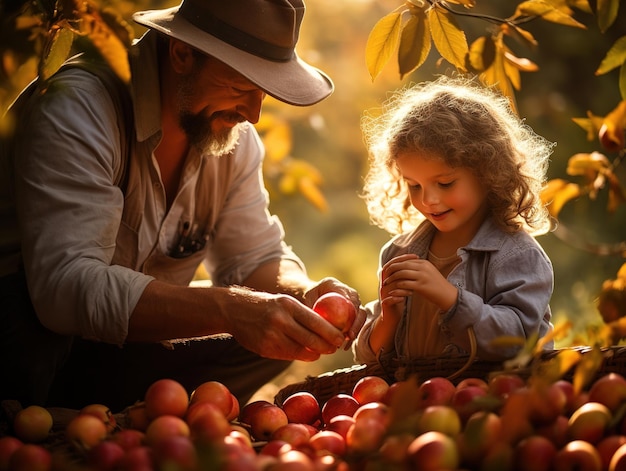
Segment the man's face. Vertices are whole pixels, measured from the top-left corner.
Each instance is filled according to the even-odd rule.
[[[242,121],[254,123],[258,122],[265,93],[232,68],[214,58],[196,56],[194,70],[182,77],[177,92],[177,101],[179,108],[179,124],[188,137],[190,144],[203,152],[208,152],[214,155],[223,155],[231,151],[237,142]]]

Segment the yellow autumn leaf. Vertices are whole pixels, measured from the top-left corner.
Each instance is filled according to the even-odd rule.
[[[263,140],[266,150],[266,158],[272,162],[278,162],[288,157],[291,153],[293,140],[290,126],[284,121],[275,122],[273,126],[263,133]]]
[[[74,32],[67,28],[60,27],[55,30],[43,56],[40,65],[39,76],[44,80],[46,80],[56,73],[63,64],[69,57],[74,38]]]
[[[560,340],[564,338],[568,335],[571,330],[572,326],[572,321],[562,321],[559,323],[554,325],[553,329],[537,341],[536,349],[536,353],[540,353],[543,349],[544,345],[552,341],[556,341]]]
[[[510,82],[506,73],[504,54],[504,50],[501,42],[496,43],[496,51],[493,64],[480,75],[482,82],[490,86],[496,86],[504,96],[508,97],[514,110],[517,110],[514,92]]]
[[[377,77],[397,48],[401,29],[402,16],[401,12],[394,11],[388,14],[379,20],[371,31],[367,39],[365,55],[367,67],[372,81]]]
[[[572,382],[576,393],[581,392],[588,385],[595,375],[603,362],[603,355],[599,347],[593,346],[591,350],[583,355],[575,370]]]
[[[297,179],[293,175],[289,174],[284,174],[279,181],[279,190],[284,194],[294,194],[297,189]]]
[[[313,180],[309,176],[304,176],[298,180],[298,187],[303,196],[319,210],[322,212],[328,212],[328,204],[325,198],[319,188]]]
[[[573,118],[571,120],[587,132],[587,139],[591,141],[595,140],[601,127],[604,118],[600,116],[595,115],[589,111],[587,111],[587,118]]]
[[[556,218],[565,204],[569,201],[576,198],[581,195],[581,190],[579,185],[558,179],[554,179],[549,181],[547,185],[541,193],[541,199],[544,205],[547,205],[547,209],[551,216]]]
[[[520,3],[517,7],[517,16],[538,16],[545,20],[550,22],[582,29],[586,29],[586,26],[573,18],[569,9],[558,9],[548,2],[540,0],[530,0]]]
[[[460,29],[452,15],[448,11],[435,7],[428,10],[428,16],[433,42],[438,51],[441,56],[457,68],[461,72],[466,72],[465,59],[469,51],[469,49],[464,31]]]
[[[500,30],[505,34],[514,38],[527,46],[527,47],[532,48],[536,47],[538,44],[537,40],[534,37],[529,31],[522,28],[517,25],[512,24],[508,23],[504,23],[500,26]]]
[[[126,83],[130,81],[130,66],[128,60],[127,48],[123,42],[97,14],[95,16],[89,13],[84,13],[82,20],[83,29],[89,39],[109,65],[122,81]]]
[[[475,0],[448,0],[448,3],[458,4],[463,6],[466,8],[470,8],[474,7],[476,3]]]
[[[616,40],[607,53],[601,62],[598,68],[595,72],[595,75],[602,75],[626,63],[626,36],[623,36]]]
[[[408,74],[422,65],[428,56],[431,49],[431,35],[427,17],[423,10],[416,10],[411,16],[402,29],[398,50],[398,60],[400,76],[401,80],[407,74]]]
[[[602,33],[605,33],[609,28],[615,21],[617,17],[620,3],[620,0],[597,0],[596,7],[596,15],[599,28]]]
[[[618,207],[626,202],[626,196],[624,190],[618,177],[611,171],[604,173],[607,179],[609,184],[609,188],[607,206],[607,212],[610,214],[614,214]]]
[[[568,371],[581,361],[582,354],[578,351],[573,349],[562,349],[555,356],[537,364],[534,374],[535,378],[543,382],[552,383],[563,377]]]
[[[572,156],[568,161],[566,173],[573,176],[589,175],[590,172],[596,174],[604,171],[609,168],[610,163],[606,156],[598,152],[589,153],[578,153]]]
[[[477,38],[470,46],[468,56],[468,66],[467,68],[479,73],[484,71],[492,65],[495,57],[495,46],[493,38],[488,35],[484,35]]]

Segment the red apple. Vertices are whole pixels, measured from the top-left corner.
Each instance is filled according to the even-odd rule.
[[[288,424],[288,419],[284,411],[277,405],[270,404],[263,407],[259,407],[250,418],[250,430],[252,437],[256,440],[266,441],[271,437],[273,433],[281,427]]]
[[[324,430],[328,430],[336,432],[346,438],[347,432],[350,427],[355,421],[354,417],[346,415],[339,415],[330,419],[329,423],[324,426]]]
[[[158,445],[159,442],[166,438],[173,436],[181,436],[190,437],[190,429],[186,422],[179,417],[171,415],[162,415],[151,421],[145,433],[145,439],[147,444],[153,447]]]
[[[489,390],[489,386],[487,382],[481,378],[473,377],[468,377],[460,381],[456,386],[456,390],[462,389],[469,386],[479,387],[487,391]]]
[[[511,444],[503,441],[497,441],[488,450],[480,462],[480,471],[515,471],[514,453],[514,449]]]
[[[372,402],[382,402],[390,386],[388,382],[383,378],[378,376],[366,376],[359,379],[355,384],[352,391],[352,395],[361,405]]]
[[[186,417],[186,421],[189,426],[190,434],[194,441],[205,444],[211,444],[221,440],[231,432],[231,425],[225,417],[222,412],[215,404],[206,402],[197,402],[189,408]]]
[[[373,417],[365,417],[358,420],[348,429],[345,441],[349,452],[353,454],[362,455],[375,452],[381,445],[384,439],[387,428],[381,421]]]
[[[280,427],[273,432],[270,437],[270,440],[275,441],[282,441],[290,444],[294,448],[307,443],[313,434],[317,432],[317,429],[314,433],[306,424],[290,422]]]
[[[36,405],[32,405],[18,411],[13,420],[13,430],[17,438],[27,443],[38,443],[43,441],[48,437],[53,425],[53,419],[51,414],[46,408]]]
[[[622,445],[626,444],[626,436],[622,435],[609,435],[596,444],[596,448],[600,456],[602,463],[602,469],[608,470],[611,460],[613,456],[616,452]],[[626,465],[626,461],[624,464]]]
[[[8,435],[0,437],[0,470],[5,471],[8,469],[8,465],[10,458],[14,452],[24,444],[22,441],[15,437]]]
[[[118,469],[121,470],[146,471],[154,469],[153,464],[153,452],[152,448],[145,445],[141,445],[127,451],[117,464]]]
[[[299,450],[290,450],[279,455],[277,462],[269,467],[267,471],[314,471],[313,460],[305,453]]]
[[[267,455],[276,457],[282,453],[293,449],[292,445],[284,441],[280,440],[273,440],[273,439],[269,441],[260,449],[259,454],[262,455]]]
[[[569,441],[568,432],[568,427],[569,417],[565,415],[560,415],[551,423],[536,427],[536,434],[548,438],[557,448],[561,448],[563,446]]]
[[[82,450],[88,450],[105,440],[108,434],[106,425],[97,417],[87,414],[75,416],[66,426],[65,431],[65,436],[68,441]]]
[[[8,470],[11,471],[50,471],[52,464],[52,456],[50,451],[38,444],[26,443],[12,453],[9,463]]]
[[[601,377],[591,384],[588,393],[588,401],[593,402],[598,402],[605,405],[607,407],[613,412],[626,400],[626,378],[620,374],[612,372]]]
[[[90,404],[80,409],[79,414],[89,414],[94,416],[98,418],[104,422],[106,426],[109,433],[111,433],[116,429],[117,423],[115,417],[111,411],[108,406],[101,404]]]
[[[570,440],[584,440],[592,444],[596,444],[604,437],[607,430],[612,419],[612,415],[609,409],[605,405],[595,402],[588,402],[577,409],[571,416],[568,423],[568,436]]]
[[[126,451],[131,449],[145,444],[145,433],[139,430],[131,429],[121,429],[115,433],[111,436],[110,440],[117,443]]]
[[[575,390],[572,382],[565,379],[558,379],[554,384],[561,388],[566,398],[565,409],[565,413],[569,415],[583,403],[578,403],[577,394]],[[588,392],[587,395],[584,402],[587,402]]]
[[[455,409],[449,406],[441,405],[434,405],[424,409],[420,415],[417,423],[418,427],[417,432],[421,434],[430,431],[438,431],[454,438],[461,430],[461,420],[459,415]]]
[[[357,400],[349,394],[339,393],[330,397],[324,404],[322,408],[322,420],[324,424],[328,424],[333,417],[340,415],[344,415],[353,416],[356,411],[360,406]]]
[[[357,409],[353,415],[354,420],[357,421],[363,418],[370,417],[375,419],[382,423],[386,428],[389,424],[391,419],[391,412],[390,407],[385,404],[381,402],[371,402],[362,405]]]
[[[346,451],[346,440],[339,433],[328,430],[323,430],[313,435],[309,441],[310,446],[319,454],[332,454],[336,456],[343,456]]]
[[[521,471],[551,471],[552,466],[552,462],[557,451],[556,446],[548,439],[542,436],[534,435],[521,440],[515,447],[514,452],[514,457],[516,465],[516,470]]]
[[[329,292],[319,297],[314,304],[312,309],[322,317],[345,334],[347,333],[354,322],[356,317],[356,309],[353,303],[347,297],[335,292]]]
[[[497,442],[501,439],[501,434],[503,426],[500,416],[493,412],[489,411],[477,411],[468,418],[465,424],[461,434],[457,436],[457,440],[459,451],[463,459],[463,461],[474,465],[480,462],[480,459],[487,454],[488,450]]]
[[[282,407],[289,421],[290,422],[314,425],[319,424],[321,417],[321,408],[319,402],[313,394],[307,391],[302,391],[291,394],[283,402]]]
[[[188,436],[171,436],[161,440],[157,446],[153,447],[153,459],[157,469],[174,469],[178,471],[192,471],[197,469],[198,461],[197,453],[194,445]]]
[[[111,471],[115,469],[126,452],[118,443],[110,440],[106,440],[97,444],[89,450],[86,459],[87,464],[94,469],[101,471]]]
[[[456,386],[448,379],[444,377],[433,377],[419,384],[418,391],[419,404],[421,408],[424,408],[433,405],[449,405],[456,390]]]
[[[258,400],[249,403],[244,406],[241,410],[239,417],[239,421],[244,424],[250,425],[251,419],[258,409],[264,407],[274,405],[270,402],[265,400]]]
[[[412,441],[407,450],[410,463],[417,469],[421,471],[455,470],[459,467],[460,461],[456,443],[452,438],[440,432],[432,431],[420,435]]]
[[[451,407],[455,409],[463,423],[475,412],[481,409],[481,406],[479,400],[485,397],[488,393],[483,387],[474,385],[469,385],[460,389],[456,389],[450,401]]]
[[[393,434],[385,437],[379,451],[380,455],[383,459],[385,461],[394,465],[402,465],[407,461],[408,453],[408,447],[416,437],[410,433],[402,433],[398,434]]]
[[[153,419],[163,415],[171,415],[183,418],[189,403],[189,396],[187,390],[178,382],[172,379],[164,378],[156,381],[149,386],[145,394],[144,400],[146,407],[146,412],[149,419]]]
[[[520,375],[512,373],[500,373],[491,377],[488,382],[488,387],[489,393],[496,397],[503,399],[513,391],[524,386],[525,386],[525,380]]]
[[[540,384],[530,386],[529,390],[528,399],[529,403],[528,407],[528,415],[532,423],[537,426],[551,423],[560,415],[565,413],[567,398],[562,387],[554,383],[546,385]]]
[[[626,445],[621,445],[614,453],[610,459],[608,467],[603,469],[607,469],[609,471],[626,471]]]
[[[593,444],[583,440],[574,440],[569,442],[562,448],[558,450],[554,457],[552,469],[554,471],[602,471],[602,464],[600,456]]]
[[[211,402],[217,405],[223,412],[226,417],[230,417],[233,412],[239,406],[232,403],[235,399],[233,395],[227,387],[223,383],[216,381],[207,381],[198,386],[191,394],[190,399],[190,404],[202,401]]]

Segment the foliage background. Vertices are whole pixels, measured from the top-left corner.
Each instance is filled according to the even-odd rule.
[[[327,204],[315,206],[299,192],[287,192],[281,174],[268,162],[266,183],[272,199],[271,210],[283,220],[287,241],[304,260],[312,278],[334,276],[357,288],[364,303],[377,297],[377,265],[379,249],[389,238],[388,234],[370,224],[365,206],[359,195],[368,162],[359,127],[360,118],[365,110],[375,110],[393,89],[453,72],[453,68],[432,51],[424,65],[401,81],[396,64],[392,61],[373,82],[366,68],[365,49],[368,35],[378,20],[402,4],[402,0],[308,0],[298,48],[301,57],[327,72],[335,82],[336,92],[321,104],[305,108],[290,107],[270,99],[266,103],[263,116],[288,123],[289,160],[304,165],[304,172],[316,177]],[[593,16],[577,12],[576,19],[588,27],[584,30],[538,21],[525,26],[539,42],[537,49],[530,50],[518,43],[511,47],[519,57],[527,57],[538,65],[538,72],[522,74],[522,88],[517,94],[517,105],[520,114],[536,132],[557,143],[548,178],[564,178],[568,158],[577,153],[598,150],[598,143],[588,141],[585,132],[572,121],[572,117],[585,117],[588,109],[600,116],[610,112],[620,100],[616,70],[603,76],[593,75],[601,60],[617,38],[626,35],[626,5],[621,1],[619,16],[607,33],[600,33]],[[603,323],[593,303],[604,280],[613,277],[624,261],[620,256],[600,256],[563,242],[551,233],[538,239],[554,263],[556,288],[551,303],[556,324],[566,319],[572,322],[572,332],[556,346],[568,346],[584,339],[590,330]],[[606,201],[583,199],[569,203],[560,214],[561,221],[583,241],[606,243],[619,242],[624,239],[625,204],[610,218],[605,211]],[[306,376],[352,365],[352,354],[342,351],[313,363],[303,364],[297,362],[272,387],[301,380]],[[135,10],[175,6],[176,1],[137,0],[108,0],[108,4],[130,22],[138,36],[144,31],[129,19]],[[511,15],[519,2],[515,0],[477,0],[476,11],[503,18]],[[463,17],[458,22],[469,38],[484,34],[488,26],[484,21]],[[7,106],[7,89],[0,91],[0,106]],[[30,63],[30,72],[36,72],[36,65]],[[625,179],[622,165],[620,179]]]

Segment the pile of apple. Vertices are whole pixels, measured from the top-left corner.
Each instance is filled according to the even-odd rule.
[[[414,377],[391,384],[379,376],[363,376],[349,390],[332,396],[322,402],[309,391],[294,392],[280,404],[259,400],[242,405],[224,384],[211,380],[190,391],[172,379],[159,379],[147,389],[144,400],[124,410],[119,421],[104,404],[91,404],[79,411],[63,426],[63,451],[50,445],[54,421],[49,409],[29,405],[14,416],[12,435],[0,438],[0,471],[151,471],[402,471],[406,470],[547,471],[626,471],[626,378],[617,372],[603,375],[582,390],[566,379],[549,381],[537,375],[526,378],[512,372],[501,372],[485,378],[465,378],[456,384],[440,375],[421,381]],[[334,319],[338,324],[351,325],[347,303],[342,309],[336,298],[323,302],[337,311],[345,308],[344,314]]]

